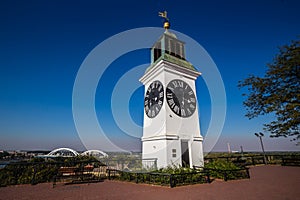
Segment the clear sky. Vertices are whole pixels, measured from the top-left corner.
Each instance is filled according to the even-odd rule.
[[[156,1],[152,0],[140,1],[76,1],[54,0],[50,1],[30,0],[25,1],[4,0],[0,2],[0,142],[0,149],[8,150],[15,149],[42,149],[49,150],[59,147],[69,147],[79,151],[84,149],[73,120],[72,107],[72,95],[74,82],[78,71],[87,55],[101,42],[114,35],[127,30],[143,27],[162,27],[162,19],[156,14],[160,11],[167,10],[171,23],[171,28],[187,35],[202,45],[213,59],[219,70],[225,85],[227,100],[227,114],[224,128],[214,151],[225,151],[229,142],[233,150],[239,150],[241,145],[247,151],[260,151],[260,144],[254,133],[262,130],[263,124],[269,121],[272,117],[265,117],[249,120],[244,116],[245,110],[242,104],[242,91],[237,88],[238,81],[244,79],[250,74],[263,75],[266,69],[266,63],[271,62],[279,47],[288,43],[300,35],[300,3],[296,0],[248,0],[242,1],[226,0],[196,1],[188,0]],[[98,85],[95,97],[95,109],[100,125],[110,140],[118,146],[128,150],[141,150],[140,138],[142,131],[131,135],[125,134],[115,122],[111,109],[111,97],[115,86],[122,76],[136,66],[151,62],[149,49],[140,49],[119,57],[105,71]],[[197,89],[200,112],[201,131],[204,137],[209,124],[211,104],[209,94],[202,78],[198,78]],[[143,108],[143,89],[141,85],[130,98],[128,109],[133,120],[137,125],[142,126]],[[265,149],[271,151],[296,150],[300,149],[287,139],[270,139],[266,132]],[[99,149],[103,150],[103,144],[99,141]]]

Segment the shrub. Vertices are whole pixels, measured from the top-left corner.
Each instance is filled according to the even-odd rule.
[[[242,178],[246,178],[248,176],[246,171],[245,168],[242,168],[238,166],[232,162],[220,159],[219,160],[215,160],[211,162],[205,164],[205,168],[209,170],[211,178],[212,177],[217,178],[221,178],[225,180]]]

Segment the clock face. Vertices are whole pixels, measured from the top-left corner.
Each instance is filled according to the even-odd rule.
[[[195,94],[191,87],[185,82],[183,80],[175,79],[171,81],[170,81],[166,89],[166,96],[167,102],[171,110],[177,115],[184,118],[190,117],[195,111],[196,109],[196,99]]]
[[[162,83],[159,81],[155,81],[151,83],[146,92],[144,100],[144,106],[146,115],[150,118],[153,118],[158,115],[162,107],[164,98],[164,89]]]

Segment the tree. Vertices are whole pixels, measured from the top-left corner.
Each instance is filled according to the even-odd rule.
[[[273,113],[275,116],[275,120],[270,122],[271,123],[264,124],[264,130],[271,132],[270,137],[291,137],[294,141],[300,139],[300,41],[292,41],[290,45],[286,45],[279,48],[279,52],[275,57],[272,63],[267,65],[267,70],[263,78],[251,75],[244,80],[239,82],[239,88],[248,87],[248,94],[242,94],[247,97],[243,103],[247,110],[247,112],[245,116],[251,119],[259,116]]]

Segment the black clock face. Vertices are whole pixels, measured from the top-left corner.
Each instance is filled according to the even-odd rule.
[[[195,94],[191,87],[185,82],[181,80],[177,79],[173,79],[167,86],[166,91],[166,96],[167,102],[171,110],[177,115],[184,118],[190,117],[195,112],[196,108],[196,99]]]
[[[155,81],[151,83],[146,92],[144,100],[144,106],[146,115],[150,118],[153,118],[158,115],[162,107],[164,98],[164,89],[162,83],[159,81]]]

